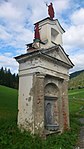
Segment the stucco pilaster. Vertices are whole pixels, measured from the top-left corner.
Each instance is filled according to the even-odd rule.
[[[62,83],[60,83],[59,88],[59,101],[58,99],[59,103],[59,127],[61,128],[59,128],[61,131],[62,133],[63,129],[63,116],[62,112],[63,114],[62,105]]]
[[[33,105],[34,111],[34,129],[35,133],[42,135],[44,130],[44,80],[45,76],[43,74],[37,73],[35,74],[34,75],[34,80],[33,78],[34,82],[33,80],[34,90],[34,107]]]
[[[63,81],[62,90],[62,106],[63,120],[63,124],[64,130],[69,129],[70,125],[69,127],[69,109],[68,96],[68,81],[66,80]]]

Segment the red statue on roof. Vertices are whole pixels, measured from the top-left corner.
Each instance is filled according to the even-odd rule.
[[[54,11],[53,4],[51,2],[50,5],[48,7],[48,13],[51,19],[55,18],[54,17]]]
[[[35,39],[39,39],[40,41],[40,37],[39,28],[39,24],[37,22],[35,25],[34,32],[35,30],[34,37]]]

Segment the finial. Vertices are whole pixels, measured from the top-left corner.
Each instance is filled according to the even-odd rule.
[[[37,40],[35,39],[40,40],[40,36],[39,29],[39,24],[37,22],[35,25],[34,32],[35,30],[34,35],[34,40]]]
[[[51,5],[47,5],[47,2],[46,5],[47,6],[48,6],[48,12],[49,15],[52,20],[53,20],[54,16],[54,10],[52,2],[49,4]]]

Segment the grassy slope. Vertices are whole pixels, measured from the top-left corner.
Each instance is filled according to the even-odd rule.
[[[83,100],[80,99],[83,98],[84,98],[84,91],[82,90],[75,90],[69,91],[70,107],[71,126],[71,130],[64,133],[65,134],[60,135],[56,135],[48,137],[47,140],[43,140],[41,139],[37,136],[33,136],[26,132],[22,133],[20,132],[16,126],[17,107],[17,90],[12,89],[2,86],[0,86],[0,149],[60,149],[61,146],[61,149],[72,149],[74,148],[74,144],[76,143],[79,124],[76,119],[77,116],[80,117],[80,109],[83,105]],[[77,114],[78,112],[78,116]]]
[[[17,90],[6,87],[0,85],[0,121],[2,119],[3,120],[10,121],[11,120],[15,120],[16,119],[17,111]]]
[[[70,79],[75,77],[79,75],[84,72],[84,70],[79,70],[81,71],[77,71],[70,74]]]
[[[73,115],[75,114],[76,117],[78,115],[80,117],[84,117],[84,89],[76,89],[74,90],[70,90],[69,93],[69,100],[70,110],[70,114]]]
[[[84,87],[84,72],[81,73],[77,76],[69,80],[69,86],[70,90],[72,88]]]

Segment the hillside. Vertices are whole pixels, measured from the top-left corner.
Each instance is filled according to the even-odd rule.
[[[79,70],[81,71],[77,71],[70,74],[70,79],[71,79],[79,75],[84,72],[84,70]]]
[[[83,88],[84,88],[84,70],[83,70],[79,72],[75,72],[74,75],[72,73],[70,76],[71,79],[69,81],[69,89],[80,88],[78,89]]]
[[[2,86],[0,84],[0,121],[1,119],[0,123],[4,121],[4,120],[9,121],[13,119],[13,120],[16,119],[17,111],[17,103],[18,99],[17,101],[18,91],[15,89],[13,89],[8,87]]]
[[[79,123],[76,118],[78,115],[78,119],[83,114],[80,110],[83,105],[84,101],[82,100],[84,97],[84,91],[83,89],[79,90],[70,90],[69,93],[70,113],[71,125],[71,129],[62,134],[59,135],[55,134],[51,136],[48,136],[46,140],[44,139],[42,139],[36,135],[34,136],[32,135],[28,132],[20,132],[18,128],[17,127],[17,119],[16,121],[17,115],[17,108],[18,110],[17,103],[18,99],[17,101],[18,92],[16,89],[12,89],[4,86],[0,86],[0,149],[49,149],[47,148],[52,149],[73,149],[75,145],[77,140],[78,132],[80,126]],[[80,99],[79,97],[80,94]]]

